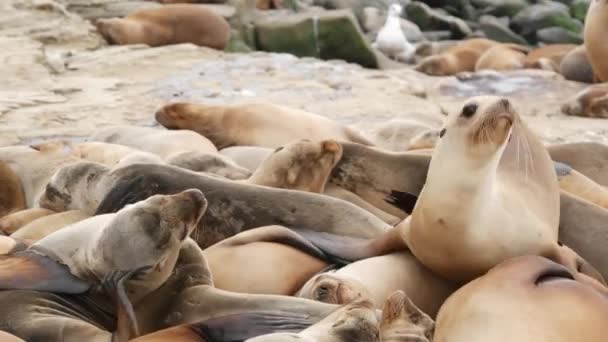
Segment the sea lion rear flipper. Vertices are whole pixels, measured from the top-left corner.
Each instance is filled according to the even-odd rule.
[[[409,193],[395,190],[392,190],[390,194],[385,197],[384,201],[398,208],[408,214],[408,215],[412,213],[418,198],[417,196]]]
[[[129,271],[120,271],[116,270],[107,275],[102,282],[101,287],[114,299],[117,310],[117,319],[116,330],[112,336],[112,342],[125,342],[129,340],[131,336],[135,337],[139,335],[139,331],[136,316],[131,302],[127,294],[125,286],[125,282],[136,277],[146,270],[152,267],[143,267],[138,269]]]
[[[0,290],[9,290],[13,289],[30,290],[50,292],[74,294],[84,293],[90,288],[91,284],[72,275],[68,267],[55,261],[47,256],[29,250],[4,256],[0,256]]]
[[[304,314],[281,311],[253,311],[249,312],[222,316],[192,324],[179,326],[162,330],[136,339],[131,342],[162,341],[201,342],[224,342],[243,341],[258,336],[273,333],[277,331],[298,332],[307,328],[316,322],[311,321],[308,315]]]

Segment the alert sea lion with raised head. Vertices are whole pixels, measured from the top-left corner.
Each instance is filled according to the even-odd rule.
[[[408,251],[401,251],[385,255],[369,258],[352,263],[336,271],[322,273],[313,277],[298,291],[297,296],[329,303],[342,305],[361,299],[370,300],[376,308],[381,309],[385,302],[386,298],[396,291],[404,291],[413,302],[425,312],[432,317],[436,315],[442,303],[454,290],[453,286],[433,273],[424,266]]]
[[[217,153],[217,149],[213,143],[203,136],[189,130],[169,130],[147,127],[120,125],[103,128],[92,135],[91,140],[123,145],[143,151],[155,154],[166,160],[173,158],[177,158],[180,154],[188,152],[198,152]]]
[[[187,190],[174,195],[158,195],[127,207],[114,214],[101,215],[82,221],[52,234],[30,246],[27,250],[0,258],[0,266],[3,275],[0,279],[0,287],[9,291],[0,292],[0,301],[6,313],[1,315],[5,319],[0,322],[2,329],[27,340],[42,338],[46,340],[81,340],[89,337],[94,341],[109,341],[112,311],[103,299],[99,299],[90,291],[95,284],[103,283],[116,272],[138,270],[138,275],[124,283],[124,293],[117,301],[129,307],[160,287],[171,275],[182,246],[189,241],[188,237],[200,220],[207,207],[207,201],[199,190]]]
[[[608,6],[605,1],[597,0],[593,0],[589,7],[585,21],[584,34],[584,44],[595,75],[600,82],[604,82],[608,81],[608,62],[606,59],[608,55],[608,38],[605,33],[608,26]]]
[[[483,38],[474,38],[461,41],[440,54],[427,57],[416,66],[415,70],[434,76],[448,76],[467,71],[471,72],[475,71],[476,64],[480,58],[485,52],[499,43],[494,41]]]
[[[608,292],[604,286],[586,275],[539,256],[523,256],[504,261],[486,274],[464,286],[451,296],[442,307],[437,318],[434,342],[466,342],[489,341],[502,342],[511,341],[532,342],[545,341],[558,342],[581,341],[602,341],[608,333],[608,328],[605,323],[608,319]]]
[[[208,138],[220,149],[237,145],[256,146],[276,148],[296,140],[306,139],[314,141],[329,139],[355,142],[367,145],[373,145],[370,141],[352,129],[327,118],[303,110],[276,105],[269,103],[249,103],[233,105],[213,105],[179,102],[168,104],[158,109],[155,115],[157,121],[166,128],[173,129],[190,129]]]
[[[222,50],[226,47],[230,38],[230,26],[224,18],[210,9],[203,6],[192,4],[171,4],[164,6],[140,10],[130,14],[124,18],[97,19],[96,24],[98,32],[110,43],[119,45],[138,44],[146,44],[153,47],[174,44],[190,43],[201,46]]]
[[[409,223],[401,226],[402,237],[414,255],[426,266],[441,276],[456,283],[468,281],[484,273],[497,264],[507,259],[526,254],[551,255],[556,251],[560,212],[560,192],[553,164],[546,149],[539,139],[530,131],[507,99],[491,96],[473,97],[465,102],[461,110],[450,114],[431,160],[426,181],[416,203]],[[452,170],[460,170],[455,175]]]

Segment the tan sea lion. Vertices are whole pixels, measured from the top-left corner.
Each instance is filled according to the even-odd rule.
[[[112,167],[117,167],[137,163],[163,163],[163,160],[157,155],[128,147],[123,145],[99,142],[87,142],[74,144],[71,146],[75,151],[76,156],[82,159],[98,163]]]
[[[348,265],[336,271],[322,273],[311,278],[301,289],[297,295],[301,297],[334,304],[345,304],[362,299],[370,300],[376,308],[381,309],[387,297],[399,290],[404,291],[413,302],[425,312],[432,317],[436,315],[442,303],[454,290],[453,286],[433,273],[424,266],[408,251],[403,251],[366,259]]]
[[[136,164],[106,172],[90,185],[73,187],[69,184],[51,181],[41,201],[48,207],[85,210],[77,204],[88,200],[79,200],[72,204],[72,199],[82,197],[94,192],[101,196],[93,199],[103,198],[97,209],[96,214],[115,212],[126,205],[145,199],[155,194],[170,194],[192,188],[197,188],[204,192],[210,203],[210,207],[199,228],[192,236],[204,248],[247,229],[270,225],[280,225],[360,237],[374,237],[391,227],[371,214],[349,203],[318,194],[241,183],[197,173],[172,166],[156,164]],[[78,175],[69,177],[60,176],[52,178],[59,180],[86,178],[89,172],[96,172],[97,167],[81,163],[62,169],[59,173]]]
[[[172,4],[159,7],[144,9],[130,14],[124,18],[98,19],[96,23],[98,32],[110,43],[119,45],[136,44],[146,44],[152,46],[160,46],[174,44],[190,43],[201,46],[222,50],[226,47],[230,37],[230,26],[224,18],[207,7],[190,4]]]
[[[167,164],[198,172],[203,172],[212,174],[234,180],[243,180],[251,177],[252,172],[236,163],[229,158],[217,153],[210,153],[204,152],[192,151],[178,154],[178,155],[167,158]]]
[[[175,195],[155,196],[124,209],[115,214],[101,215],[82,221],[52,234],[30,246],[26,251],[2,257],[0,261],[3,276],[0,280],[0,288],[18,290],[0,292],[0,300],[3,309],[11,313],[9,321],[5,312],[1,316],[6,318],[0,324],[5,330],[27,340],[39,338],[64,340],[68,339],[81,340],[87,336],[94,340],[109,341],[108,323],[107,318],[111,311],[103,300],[99,304],[94,294],[89,291],[94,284],[103,283],[115,273],[133,269],[140,270],[137,276],[124,283],[124,293],[117,298],[120,303],[136,304],[147,295],[162,286],[172,273],[183,243],[190,241],[188,237],[206,210],[207,201],[199,190],[188,190]],[[75,297],[67,297],[61,293],[75,294]],[[86,297],[79,302],[80,294]],[[22,290],[38,290],[46,292],[26,291]],[[93,233],[91,227],[97,228]]]
[[[21,182],[25,196],[27,207],[31,208],[36,205],[38,198],[51,177],[57,169],[64,165],[81,160],[76,156],[75,152],[66,142],[60,141],[53,141],[31,146],[16,146],[0,147],[0,161],[7,163],[19,178]]]
[[[562,104],[561,109],[562,113],[569,115],[576,116],[602,118],[608,118],[608,84],[604,83],[592,85],[584,89]]]
[[[528,47],[523,46],[516,44],[501,44],[490,48],[482,54],[475,65],[475,71],[486,70],[506,71],[509,70],[523,69],[526,56],[529,51]]]
[[[608,145],[594,142],[577,142],[573,143],[557,144],[546,147],[553,160],[567,165],[588,177],[597,183],[604,186],[608,186]]]
[[[560,212],[559,188],[553,164],[546,149],[540,140],[530,131],[507,99],[490,96],[472,98],[465,102],[461,111],[451,113],[448,117],[441,138],[434,151],[429,167],[426,181],[414,208],[409,224],[402,224],[402,235],[413,254],[426,266],[439,275],[455,282],[466,282],[484,273],[497,264],[509,258],[525,254],[550,255],[556,251]],[[445,177],[446,170],[459,170],[455,175],[452,171],[449,177]]]
[[[474,38],[461,41],[456,45],[437,55],[427,57],[418,64],[415,69],[426,74],[436,76],[445,76],[454,75],[460,72],[468,71],[472,72],[475,71],[475,66],[480,57],[488,50],[497,44],[497,42],[483,38]]]
[[[311,277],[328,266],[327,258],[320,250],[297,234],[287,228],[279,226],[268,226],[245,231],[211,246],[203,250],[213,276],[214,284],[216,288],[234,292],[258,294],[293,295]],[[247,272],[247,270],[258,270],[255,272]]]
[[[605,57],[608,56],[608,39],[605,35],[608,15],[608,7],[606,3],[602,1],[594,0],[590,4],[585,21],[584,36],[584,43],[589,59],[594,71],[595,75],[600,82],[604,82],[608,81],[608,62]]]
[[[27,207],[24,191],[19,177],[10,167],[7,163],[0,161],[0,184],[2,184],[2,188],[0,191],[0,219],[4,216],[23,209]]]
[[[114,126],[101,129],[92,135],[91,140],[124,145],[136,149],[152,153],[157,155],[166,160],[172,158],[176,158],[180,154],[188,152],[211,153],[217,153],[217,148],[207,138],[189,130],[168,130],[149,127],[127,126]]]
[[[370,141],[355,131],[349,128],[322,116],[311,113],[298,109],[275,105],[270,103],[252,103],[233,105],[212,105],[179,102],[168,104],[160,108],[155,115],[157,121],[168,129],[190,129],[208,138],[220,149],[236,145],[249,145],[276,148],[296,140],[305,139],[316,141],[327,139],[332,139],[355,142],[367,145],[373,145]]]
[[[11,334],[5,333],[7,332],[0,331],[0,341],[5,342],[25,342],[25,341]]]
[[[289,342],[293,341],[312,342],[380,342],[379,324],[372,305],[369,301],[356,301],[337,310],[316,324],[298,333],[277,333],[261,336],[247,340],[247,342]]]
[[[33,208],[16,212],[12,214],[5,216],[0,219],[0,230],[5,234],[10,235],[29,223],[39,218],[47,216],[55,213],[55,211],[43,208]]]
[[[56,231],[57,231],[77,222],[81,221],[91,216],[79,210],[72,210],[68,211],[56,213],[36,219],[18,229],[18,230],[10,236],[17,239],[37,241]]]
[[[608,209],[608,189],[600,185],[584,175],[565,164],[555,162],[560,189],[586,200],[606,209]]]
[[[560,64],[559,69],[560,73],[567,79],[569,80],[587,83],[594,83],[594,72],[587,54],[585,45],[581,45],[574,49],[564,56]]]
[[[434,321],[425,313],[417,307],[403,291],[396,291],[387,298],[382,311],[382,319],[380,327],[380,336],[382,342],[428,342],[432,341],[434,329]]]
[[[525,256],[508,260],[495,267],[485,275],[464,286],[450,297],[442,307],[436,322],[434,342],[463,342],[482,341],[505,342],[510,341],[533,342],[545,341],[558,342],[583,341],[602,341],[608,333],[608,292],[604,286],[583,274],[541,257],[537,256]]]
[[[571,44],[550,44],[533,50],[529,52],[525,59],[524,64],[525,68],[541,69],[559,72],[562,59],[571,51],[578,47],[577,45]]]

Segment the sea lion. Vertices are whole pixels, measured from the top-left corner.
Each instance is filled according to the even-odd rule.
[[[25,341],[11,334],[5,333],[7,332],[0,331],[0,340],[4,342],[25,342]]]
[[[79,210],[72,210],[68,211],[56,213],[36,219],[18,229],[18,230],[10,236],[17,239],[37,241],[56,231],[57,231],[77,222],[81,221],[89,217],[89,215]]]
[[[33,208],[16,212],[12,214],[5,216],[0,219],[0,231],[5,234],[10,235],[29,223],[39,218],[47,216],[55,213],[55,211],[43,208]]]
[[[557,144],[546,147],[553,160],[567,165],[588,177],[597,183],[604,186],[608,186],[608,145],[594,142],[578,142],[574,143]]]
[[[217,153],[209,153],[194,151],[189,152],[184,152],[172,157],[167,158],[166,162],[168,164],[183,168],[197,172],[203,172],[216,175],[233,180],[243,180],[251,177],[252,172],[236,163],[229,158]]]
[[[576,81],[586,83],[594,83],[594,72],[589,60],[585,45],[581,45],[574,49],[564,56],[560,64],[559,69],[560,73],[568,80]]]
[[[75,152],[66,142],[60,141],[55,141],[29,146],[16,146],[0,147],[0,161],[9,165],[21,181],[28,209],[34,207],[40,194],[55,171],[64,165],[81,160],[76,156]]]
[[[0,218],[11,213],[25,209],[27,206],[24,191],[19,176],[11,169],[7,163],[0,161],[0,184],[2,184],[2,188],[0,191]]]
[[[230,38],[230,26],[224,18],[209,8],[192,4],[172,4],[159,7],[143,9],[130,14],[124,18],[97,19],[96,24],[98,32],[110,43],[119,45],[136,44],[146,44],[153,47],[174,44],[190,43],[201,46],[222,50],[226,47]]]
[[[381,29],[380,29],[372,46],[377,49],[390,58],[399,61],[407,63],[415,61],[414,60],[416,48],[408,41],[401,27],[401,19],[402,5],[394,3],[389,6],[387,17],[385,23]]]
[[[220,154],[225,156],[229,158],[235,162],[239,165],[253,172],[258,168],[262,161],[266,159],[273,151],[273,149],[264,147],[254,146],[234,146],[226,148],[220,150]]]
[[[560,163],[556,163],[556,168],[560,189],[586,200],[606,209],[608,209],[608,189],[602,186],[565,164]]]
[[[434,76],[448,76],[467,71],[471,72],[475,71],[475,66],[480,57],[488,50],[499,43],[483,38],[474,38],[461,41],[456,45],[437,55],[426,57],[416,66],[415,70]]]
[[[136,149],[152,153],[157,155],[166,160],[173,158],[177,158],[179,154],[188,152],[211,153],[217,153],[217,148],[207,138],[189,130],[168,130],[149,127],[127,126],[123,125],[104,128],[92,135],[91,140],[124,145]]]
[[[439,275],[457,283],[469,281],[506,259],[525,254],[552,255],[557,247],[557,240],[560,212],[559,186],[553,164],[546,149],[540,140],[530,131],[507,99],[493,96],[483,96],[469,99],[458,112],[449,113],[440,141],[435,149],[429,167],[426,182],[415,205],[409,224],[401,225],[402,237],[414,255],[426,266]],[[458,174],[445,175],[446,170],[459,170]]]
[[[376,308],[381,309],[385,302],[386,298],[396,291],[401,290],[408,294],[413,302],[431,317],[435,317],[442,303],[454,290],[453,286],[433,273],[424,266],[408,251],[401,251],[386,255],[365,259],[348,265],[338,270],[319,274],[309,280],[298,292],[297,296],[334,304],[345,304],[362,299],[370,300]]]
[[[550,44],[533,50],[529,52],[525,59],[524,64],[526,68],[550,70],[551,71],[559,72],[562,59],[571,51],[578,47],[577,45],[571,44]]]
[[[203,191],[210,202],[210,207],[199,228],[193,235],[198,243],[204,248],[244,230],[269,225],[277,225],[329,232],[337,234],[366,237],[376,236],[391,227],[381,220],[349,203],[318,194],[246,184],[200,174],[173,166],[154,164],[136,164],[113,170],[104,174],[87,190],[87,186],[79,186],[75,188],[51,181],[43,197],[49,199],[53,207],[67,208],[71,199],[82,196],[82,192],[98,191],[104,198],[97,209],[96,214],[114,212],[128,204],[137,202],[155,194],[170,194],[192,188],[197,188]],[[61,170],[57,173],[75,173],[87,177],[87,172],[78,169],[91,167],[81,163]],[[84,210],[76,205],[68,209]],[[67,179],[65,176],[56,179]],[[80,192],[75,195],[72,191]]]
[[[509,341],[533,342],[542,341],[562,342],[579,341],[602,341],[608,333],[608,292],[605,287],[585,275],[539,256],[524,256],[505,261],[481,277],[464,286],[451,296],[441,308],[436,323],[434,342]],[[571,319],[578,316],[585,319]]]
[[[561,109],[562,113],[567,115],[587,117],[608,118],[608,84],[604,83],[592,85],[584,89],[562,104]]]
[[[608,8],[605,2],[594,0],[590,4],[585,21],[584,34],[584,44],[595,75],[600,82],[604,82],[608,81],[608,61],[605,60],[608,55],[608,41],[605,34],[606,28]]]
[[[311,342],[380,342],[379,324],[372,305],[369,301],[356,301],[337,310],[316,324],[298,333],[276,333],[257,337],[247,340],[247,342],[290,342],[294,341]]]
[[[237,145],[247,145],[277,148],[295,140],[306,139],[316,141],[327,139],[332,139],[355,142],[367,145],[373,145],[370,141],[352,129],[327,118],[298,109],[275,105],[270,103],[251,103],[232,105],[212,105],[178,102],[165,105],[158,109],[155,115],[157,121],[168,129],[190,129],[208,138],[220,149]]]
[[[382,318],[380,328],[380,336],[382,342],[428,342],[432,341],[434,329],[434,321],[425,313],[417,307],[403,291],[396,291],[387,298],[382,311]]]
[[[356,194],[341,187],[337,186],[333,184],[327,184],[323,193],[325,195],[343,200],[351,203],[371,213],[375,216],[379,218],[383,221],[392,226],[394,226],[401,222],[401,218],[390,214],[374,206]]]
[[[506,71],[509,70],[523,69],[526,55],[529,51],[528,47],[523,46],[516,44],[501,44],[490,48],[478,59],[475,65],[475,71],[486,70]]]

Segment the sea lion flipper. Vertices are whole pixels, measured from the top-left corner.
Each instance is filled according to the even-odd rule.
[[[392,190],[390,194],[385,197],[384,201],[398,208],[408,214],[408,215],[412,213],[418,198],[417,196],[409,193],[395,190]]]
[[[69,268],[65,265],[61,264],[46,256],[32,251],[24,251],[4,256],[0,256],[0,290],[9,290],[13,289],[30,290],[50,292],[75,294],[84,293],[90,288],[91,284],[71,274]]]
[[[135,270],[125,271],[114,270],[107,275],[102,282],[101,287],[115,300],[117,311],[117,320],[116,331],[113,333],[112,342],[121,342],[128,341],[131,336],[139,336],[139,331],[136,316],[131,302],[127,294],[125,286],[125,282],[131,279],[135,279],[145,271],[152,267],[147,266]]]

